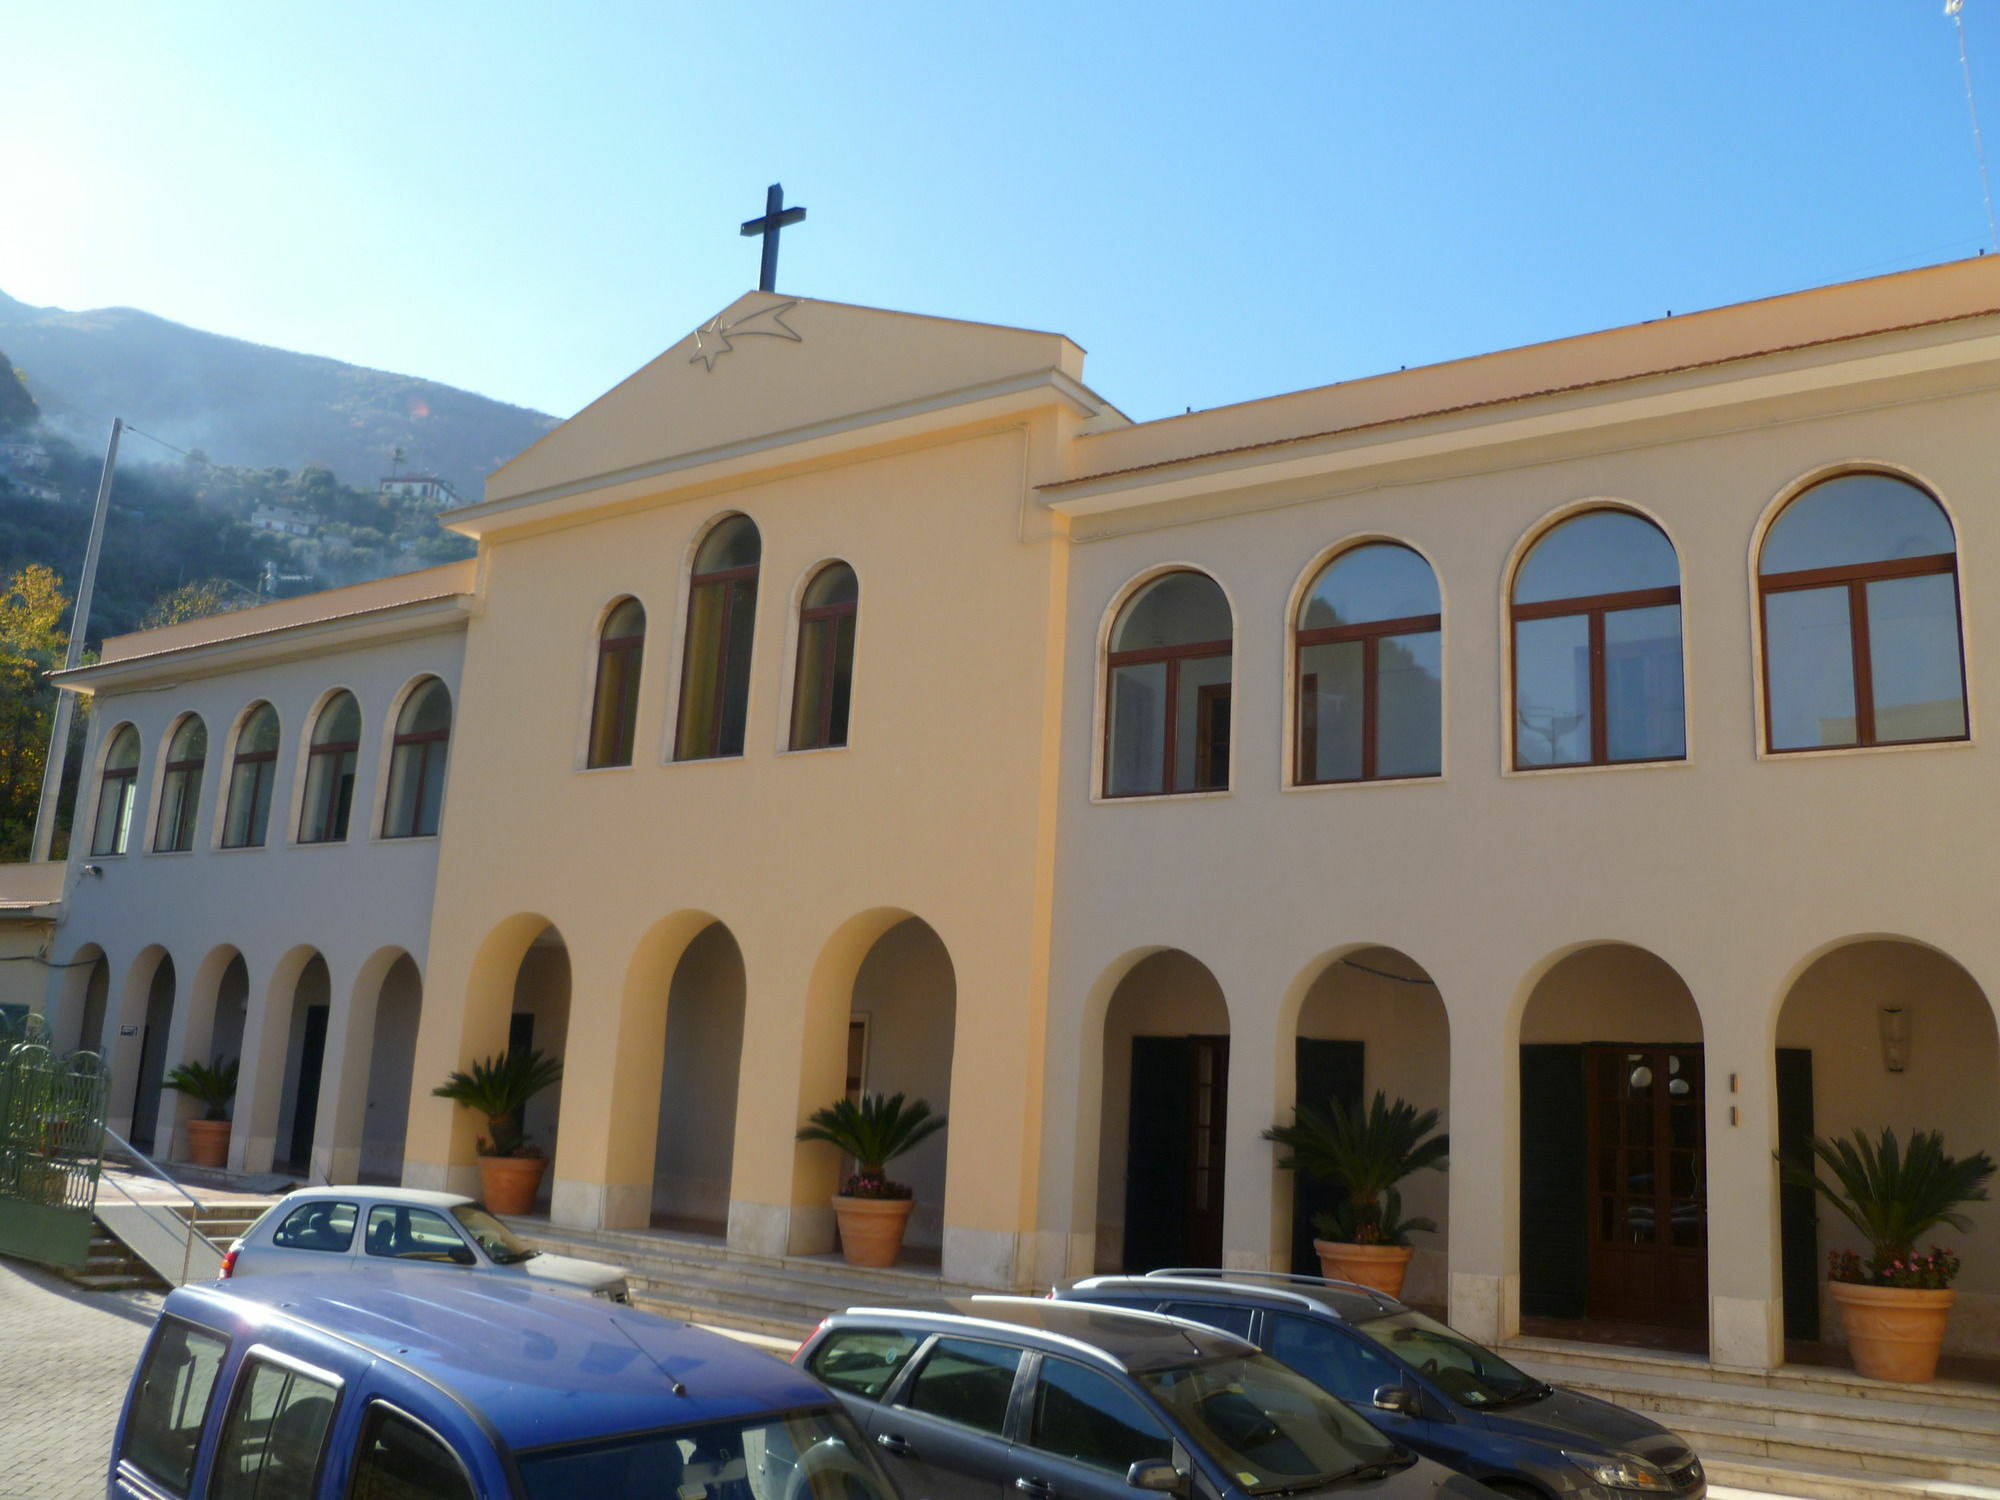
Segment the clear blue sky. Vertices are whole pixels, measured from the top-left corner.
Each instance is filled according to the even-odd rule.
[[[1733,0],[1234,3],[736,4],[364,0],[356,5],[16,3],[0,37],[0,290],[34,304],[134,306],[215,331],[438,379],[566,416],[756,282],[756,245],[736,234],[776,179],[811,217],[784,237],[781,291],[1066,332],[1090,351],[1090,383],[1142,419],[1977,253],[1988,237],[1954,36],[1939,0]],[[1965,0],[1973,69],[2000,163],[2000,0]]]

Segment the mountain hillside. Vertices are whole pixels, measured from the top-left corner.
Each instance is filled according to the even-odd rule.
[[[390,471],[393,449],[403,449],[405,471],[429,472],[450,480],[466,502],[479,500],[485,475],[556,426],[556,418],[437,383],[208,333],[126,307],[76,312],[27,305],[0,293],[0,347],[24,375],[46,422],[86,448],[97,446],[114,415],[183,448],[204,450],[215,462],[248,468],[321,466],[353,485],[369,487]]]

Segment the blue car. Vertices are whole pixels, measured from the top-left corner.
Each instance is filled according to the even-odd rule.
[[[825,1388],[778,1359],[732,1339],[570,1291],[392,1269],[365,1274],[290,1273],[184,1287],[171,1294],[137,1367],[116,1432],[107,1495],[119,1500],[575,1500],[897,1500],[872,1451]]]
[[[1393,1439],[1516,1500],[1631,1500],[1643,1494],[1662,1500],[1703,1500],[1707,1486],[1701,1463],[1685,1441],[1643,1415],[1584,1394],[1550,1386],[1428,1316],[1367,1287],[1304,1276],[1197,1269],[1090,1278],[1050,1293],[1054,1298],[1178,1316],[1223,1329],[1246,1339],[1344,1401]]]

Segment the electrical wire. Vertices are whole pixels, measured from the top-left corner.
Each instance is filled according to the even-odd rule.
[[[1350,959],[1340,960],[1344,965],[1378,977],[1408,984],[1435,987],[1435,981],[1426,977],[1411,977],[1377,969]]]

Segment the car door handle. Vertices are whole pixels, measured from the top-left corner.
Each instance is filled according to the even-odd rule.
[[[1017,1477],[1014,1482],[1014,1487],[1028,1495],[1036,1497],[1040,1500],[1050,1500],[1055,1494],[1055,1486],[1045,1479],[1034,1477]]]
[[[878,1446],[891,1453],[898,1455],[908,1455],[913,1452],[912,1445],[905,1439],[898,1435],[885,1433],[877,1435],[875,1440]]]

